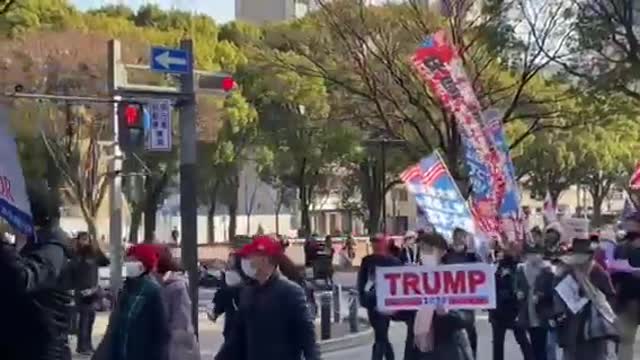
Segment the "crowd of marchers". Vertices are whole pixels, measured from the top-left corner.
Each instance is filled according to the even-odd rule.
[[[378,267],[457,264],[488,261],[496,265],[496,308],[489,311],[493,340],[493,359],[504,360],[504,336],[509,330],[513,333],[525,360],[614,360],[632,360],[636,332],[640,318],[640,263],[640,212],[623,220],[624,234],[618,239],[613,258],[628,260],[627,269],[610,268],[597,235],[577,237],[564,244],[557,229],[551,226],[544,232],[534,229],[529,241],[496,244],[491,255],[481,257],[475,253],[471,235],[460,229],[453,231],[451,244],[440,234],[430,231],[407,232],[400,247],[384,234],[370,238],[372,253],[362,259],[357,278],[359,301],[366,310],[374,335],[371,360],[395,360],[395,351],[389,339],[390,322],[406,323],[405,360],[472,360],[478,352],[475,311],[438,306],[390,313],[377,309],[375,272]],[[109,261],[85,233],[79,233],[73,247],[57,225],[58,213],[49,200],[46,189],[28,188],[29,199],[36,231],[33,236],[12,242],[0,241],[0,312],[0,358],[10,360],[70,360],[69,335],[74,330],[78,338],[76,351],[98,360],[200,360],[200,349],[194,329],[187,280],[168,248],[158,244],[138,244],[127,249],[125,257],[125,280],[123,288],[116,294],[105,335],[95,350],[91,341],[96,299],[100,297],[97,270]],[[316,300],[302,273],[285,254],[286,243],[264,235],[257,235],[249,243],[229,255],[221,286],[216,291],[210,316],[213,322],[224,314],[223,345],[216,351],[215,360],[315,360],[321,359],[311,307]],[[585,300],[579,308],[566,304],[556,287],[570,277],[578,289],[579,298]],[[353,242],[346,242],[344,250],[345,258],[353,258]],[[332,245],[327,241],[328,257],[334,257]]]
[[[640,267],[640,213],[635,213],[624,220],[621,226],[624,231],[617,240],[612,259],[628,261],[629,267],[624,270],[609,268],[604,249],[597,234],[575,237],[568,243],[562,242],[560,230],[553,224],[544,231],[534,227],[528,241],[496,243],[489,257],[482,259],[474,250],[472,236],[460,228],[453,231],[451,245],[439,234],[432,231],[407,232],[401,246],[397,246],[391,238],[381,235],[371,238],[373,253],[363,258],[358,277],[358,287],[361,305],[366,308],[375,336],[371,360],[392,360],[396,357],[388,334],[391,321],[405,323],[407,331],[404,353],[404,360],[475,360],[478,352],[478,337],[475,324],[475,312],[471,310],[450,310],[443,306],[428,310],[383,312],[376,309],[375,268],[393,266],[443,265],[485,261],[496,264],[496,308],[489,311],[493,342],[493,360],[504,360],[505,333],[511,330],[525,360],[634,360],[634,344],[640,317],[640,269],[636,271],[634,267]],[[577,309],[566,303],[555,288],[569,276],[574,281],[584,305]]]

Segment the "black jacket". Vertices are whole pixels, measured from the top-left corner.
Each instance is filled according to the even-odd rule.
[[[213,312],[217,319],[217,317],[223,314],[225,315],[223,331],[223,335],[226,339],[232,334],[232,330],[236,321],[236,317],[240,301],[240,296],[242,285],[228,286],[230,285],[223,284],[216,292],[213,299]]]
[[[109,266],[110,262],[100,250],[97,250],[96,253],[76,254],[71,263],[71,268],[73,289],[77,291],[92,289],[97,287],[99,278],[98,274],[100,266],[101,267]]]
[[[300,286],[274,272],[270,279],[263,285],[255,284],[243,287],[240,297],[240,304],[232,334],[216,357],[217,360],[320,360],[320,355],[315,335],[315,327],[308,308],[305,293]]]
[[[496,309],[490,311],[490,321],[500,324],[507,327],[511,327],[515,325],[515,320],[519,311],[519,304],[516,292],[516,276],[518,260],[510,257],[505,257],[499,261],[495,276],[496,276]]]
[[[470,252],[464,251],[466,252],[458,252],[451,250],[446,253],[443,258],[442,261],[443,264],[460,264],[467,263],[482,262],[482,260],[476,253]]]
[[[29,242],[18,255],[14,248],[6,245],[0,245],[0,317],[3,321],[0,325],[0,358],[8,360],[53,360],[68,359],[70,355],[67,338],[71,305],[69,266],[70,252],[62,235],[59,231],[43,230],[36,233],[37,242]]]
[[[540,322],[539,326],[545,327],[549,326],[549,320],[554,316],[554,294],[555,280],[554,275],[550,267],[542,265],[543,267],[534,281],[534,286],[533,293],[539,298],[534,306],[536,314]],[[523,299],[518,300],[519,310],[516,321],[519,326],[525,328],[533,327],[531,321],[529,314],[528,301],[530,301],[530,287],[526,277],[524,264],[519,266],[516,272],[516,295],[519,291],[524,295]]]
[[[361,305],[366,308],[374,308],[376,303],[375,294],[375,286],[367,289],[367,283],[375,283],[375,271],[377,267],[402,266],[401,262],[398,258],[388,255],[372,254],[366,256],[362,259],[357,278],[357,288]]]

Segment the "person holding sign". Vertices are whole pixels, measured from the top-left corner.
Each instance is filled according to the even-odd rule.
[[[414,322],[413,333],[415,345],[412,352],[411,360],[421,360],[425,359],[434,360],[470,360],[474,358],[466,330],[474,323],[467,312],[459,310],[449,310],[442,305],[424,307],[417,311]],[[441,264],[447,249],[447,242],[440,234],[427,234],[418,239],[421,246],[423,266],[437,266]]]
[[[562,347],[564,360],[607,360],[616,358],[615,347],[619,337],[617,326],[618,319],[612,308],[611,303],[615,294],[609,275],[598,265],[593,260],[594,249],[588,239],[573,239],[571,251],[560,258],[562,263],[558,272],[558,285],[554,288],[557,295],[555,305],[557,317],[559,346]]]
[[[370,239],[373,250],[373,254],[367,255],[362,259],[360,268],[357,279],[357,287],[361,306],[366,308],[370,324],[374,331],[374,342],[372,352],[372,360],[394,360],[395,357],[392,345],[389,339],[388,333],[390,322],[390,316],[379,312],[376,306],[375,272],[377,267],[398,266],[402,265],[399,259],[389,254],[389,242],[387,237],[382,234],[378,234]]]

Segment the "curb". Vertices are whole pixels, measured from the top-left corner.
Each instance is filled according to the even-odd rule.
[[[358,332],[353,334],[349,334],[339,338],[324,340],[319,342],[320,353],[323,354],[330,353],[371,344],[373,340],[373,329],[369,327],[363,331]]]

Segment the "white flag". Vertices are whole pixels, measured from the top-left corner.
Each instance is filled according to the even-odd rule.
[[[0,158],[0,217],[4,218],[16,231],[26,235],[31,235],[33,232],[32,218],[22,168],[19,162],[17,148],[15,140],[11,133],[9,123],[9,110],[4,106],[0,105],[0,154],[3,154]]]

